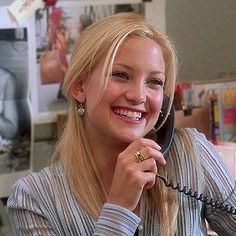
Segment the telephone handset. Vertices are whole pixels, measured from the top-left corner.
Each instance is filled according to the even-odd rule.
[[[171,188],[190,197],[202,202],[205,204],[210,205],[215,209],[219,209],[226,212],[231,214],[236,215],[236,208],[228,204],[225,204],[224,201],[219,201],[204,195],[205,194],[200,194],[196,191],[189,189],[188,190],[186,186],[181,186],[181,184],[180,183],[174,184],[173,180],[168,181],[162,176],[158,174],[157,173],[156,177],[160,178],[164,183],[166,186]],[[166,157],[170,148],[174,132],[174,128],[175,116],[174,107],[172,106],[170,110],[167,118],[165,122],[162,126],[157,132],[156,130],[156,141],[162,148],[161,150],[164,156],[165,157]],[[165,114],[167,113],[169,99],[165,94],[162,107],[162,113]],[[162,122],[163,116],[163,115],[161,115],[155,126],[156,129]]]
[[[174,132],[175,116],[174,111],[174,107],[172,106],[165,122],[162,126],[157,132],[158,135],[156,135],[156,141],[161,147],[162,148],[161,151],[165,158],[168,153],[169,149],[170,148]],[[159,118],[155,126],[155,128],[158,128],[161,123],[162,123],[164,116],[168,111],[168,106],[169,100],[168,96],[164,95],[163,104],[162,103],[161,113]]]

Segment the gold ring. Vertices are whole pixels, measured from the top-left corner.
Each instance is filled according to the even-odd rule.
[[[137,163],[143,162],[145,159],[145,157],[140,148],[139,150],[138,150],[134,153],[137,161]]]

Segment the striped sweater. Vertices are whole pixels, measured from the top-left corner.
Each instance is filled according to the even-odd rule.
[[[70,189],[61,164],[59,162],[56,167],[56,182],[52,175],[52,171],[51,167],[47,167],[37,173],[33,173],[26,177],[22,178],[15,183],[12,189],[12,193],[8,200],[8,212],[13,224],[16,236],[43,235],[55,235],[59,236],[72,235],[76,236],[99,235],[109,236],[120,235],[128,236],[134,235],[136,229],[139,229],[139,236],[145,236],[160,235],[160,228],[158,216],[148,202],[147,194],[144,191],[140,201],[140,212],[139,217],[133,213],[126,209],[116,205],[105,203],[99,217],[96,221],[82,208],[80,204],[75,198]],[[230,175],[214,147],[205,137],[194,129],[187,129],[193,139],[196,156],[202,167],[205,179],[204,184],[200,180],[199,173],[197,172],[194,163],[188,160],[188,155],[184,155],[183,146],[181,143],[181,139],[176,133],[173,140],[175,158],[167,159],[169,168],[180,184],[192,187],[200,193],[206,194],[218,199],[224,199],[226,203],[236,207],[236,192],[235,181]],[[177,236],[189,235],[188,236],[206,235],[206,229],[205,220],[207,220],[211,228],[216,231],[219,235],[236,236],[236,215],[230,214],[220,210],[215,210],[210,206],[205,206],[201,201],[197,201],[178,192],[177,197],[179,208],[177,219]]]

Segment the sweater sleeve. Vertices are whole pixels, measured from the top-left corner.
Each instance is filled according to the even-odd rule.
[[[46,172],[41,173],[34,173],[17,181],[12,188],[12,192],[8,199],[8,213],[10,217],[15,234],[13,235],[21,236],[40,235],[51,236],[55,235],[59,236],[70,235],[85,235],[108,236],[112,235],[126,236],[133,235],[141,220],[137,215],[125,208],[115,205],[106,203],[102,208],[101,214],[98,218],[97,222],[85,212],[78,202],[63,189],[65,191],[63,196],[55,194],[56,191],[51,185]]]
[[[139,217],[127,209],[113,204],[106,203],[103,207],[101,214],[98,219],[95,230],[94,235],[97,236],[111,236],[115,235],[124,236],[133,236],[137,227],[141,220]]]
[[[12,223],[12,226],[14,231],[14,235],[21,236],[39,235],[43,235],[47,236],[48,235],[52,236],[56,234],[50,225],[40,208],[36,201],[24,190],[21,185],[16,183],[13,187],[13,191],[8,200],[8,213]]]
[[[224,202],[224,204],[228,204],[236,209],[236,183],[234,178],[230,174],[227,168],[223,162],[218,152],[212,143],[207,140],[203,134],[195,132],[195,136],[197,139],[198,148],[200,159],[202,165],[205,178],[206,186],[206,191],[207,195],[211,197],[215,200]],[[210,205],[206,205],[205,210],[205,216],[211,228],[220,235],[235,235],[236,229],[236,213],[232,214],[226,212],[219,209],[212,208]]]

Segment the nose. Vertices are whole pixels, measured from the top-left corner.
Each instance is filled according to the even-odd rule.
[[[146,100],[146,92],[145,85],[142,83],[131,83],[129,87],[126,92],[126,99],[130,101],[135,104],[137,104],[144,103]]]

